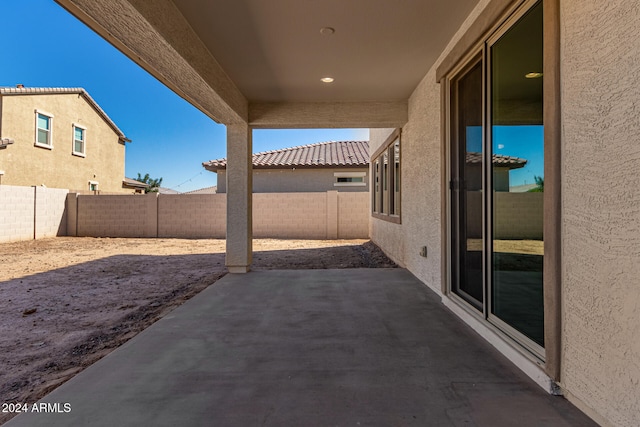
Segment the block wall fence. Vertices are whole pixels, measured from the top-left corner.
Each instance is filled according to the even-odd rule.
[[[27,187],[0,185],[0,242],[59,236],[195,238],[226,238],[226,194],[201,194],[93,195],[70,193],[66,190],[41,187]],[[257,238],[337,239],[368,238],[370,193],[347,193],[329,191],[308,193],[254,193],[253,198],[253,235]],[[541,202],[542,193],[502,193],[496,195],[496,209],[500,212],[517,212],[518,220],[500,227],[498,239],[542,239]],[[471,235],[478,224],[471,220],[469,224]],[[477,205],[480,213],[481,201],[478,196]],[[504,216],[514,218],[515,214]]]
[[[67,200],[67,228],[69,236],[110,237],[218,238],[226,238],[226,194],[179,195],[151,194],[134,196],[128,195],[81,195],[70,193]],[[255,238],[339,239],[353,238],[368,238],[369,193],[348,193],[340,194],[336,191],[309,193],[257,193],[253,195],[253,234]]]
[[[66,235],[66,223],[67,225],[65,203],[69,190],[40,187],[35,187],[0,185],[0,242],[25,240]]]

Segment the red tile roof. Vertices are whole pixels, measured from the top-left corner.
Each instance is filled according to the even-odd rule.
[[[503,155],[493,154],[493,166],[500,166],[507,167],[510,169],[516,169],[521,168],[525,166],[528,160],[521,158]],[[472,164],[482,164],[482,153],[474,152],[466,152],[466,162]]]
[[[279,168],[302,167],[365,167],[369,165],[369,141],[330,141],[264,152],[254,154],[252,162],[254,168]],[[226,169],[227,163],[226,158],[204,162],[203,165],[207,170],[214,171]]]

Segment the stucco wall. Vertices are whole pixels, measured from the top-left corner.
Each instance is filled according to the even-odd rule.
[[[561,0],[562,163],[562,326],[561,387],[569,399],[604,426],[640,426],[640,341],[638,333],[640,322],[640,183],[640,85],[636,82],[640,69],[640,34],[637,30],[640,20],[640,3],[634,0],[585,1]],[[402,151],[402,225],[371,219],[371,236],[390,256],[406,266],[427,285],[439,292],[442,221],[441,175],[444,156],[440,141],[440,87],[435,82],[435,66],[411,95],[409,107],[409,122],[403,128]],[[488,2],[482,1],[449,45],[453,45]],[[372,150],[377,148],[374,142],[383,140],[388,131],[371,130]],[[417,250],[423,243],[429,247],[429,257],[425,260],[417,255]]]
[[[122,189],[122,182],[124,178],[125,146],[119,142],[116,133],[80,94],[49,94],[47,95],[6,95],[2,97],[1,125],[2,136],[14,139],[15,143],[0,151],[0,169],[5,171],[2,184],[21,186],[43,185],[47,187],[74,190],[89,190],[89,181],[97,181],[99,190],[112,193],[126,193],[131,191]],[[35,113],[36,109],[53,115],[52,130],[52,149],[35,146]],[[73,123],[86,127],[85,137],[86,157],[73,156]]]
[[[37,187],[29,187],[0,185],[0,242],[27,240],[35,238],[50,237],[66,234],[66,221],[65,201],[68,190]]]
[[[253,169],[253,193],[322,192],[330,191],[351,192],[365,192],[369,191],[369,187],[368,168],[363,168],[303,169],[300,168],[290,169]],[[335,186],[334,172],[365,172],[368,174],[364,178],[366,186]],[[221,170],[218,174],[218,184],[217,193],[226,193],[226,172]]]
[[[570,394],[614,426],[639,426],[640,422],[640,258],[640,89],[636,76],[640,75],[640,3],[634,0],[598,1],[562,0],[561,5],[562,27],[562,126],[563,166],[562,183],[563,205],[563,342],[562,383]]]
[[[378,219],[371,218],[371,238],[395,261],[408,269],[434,291],[440,293],[442,276],[441,263],[441,184],[440,97],[440,88],[435,82],[435,69],[432,69],[415,90],[409,100],[409,121],[402,129],[401,144],[401,224],[394,224]],[[371,130],[371,151],[375,151],[389,134],[389,130]],[[420,256],[420,251],[423,246],[427,246],[427,258]]]

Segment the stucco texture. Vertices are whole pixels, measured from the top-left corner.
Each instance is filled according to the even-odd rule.
[[[307,192],[324,192],[328,191],[351,192],[369,192],[369,170],[366,168],[300,168],[278,169],[253,169],[252,189],[253,193]],[[368,175],[363,178],[366,185],[362,186],[334,186],[335,180],[334,172],[364,172]],[[226,171],[222,170],[217,172],[217,193],[226,193]]]
[[[409,122],[402,128],[401,141],[401,225],[374,218],[371,219],[371,238],[397,263],[407,268],[434,291],[440,293],[442,277],[441,260],[442,219],[441,214],[441,170],[440,111],[440,86],[435,83],[435,69],[432,69],[416,89],[409,100]],[[389,129],[371,130],[371,152],[375,151],[390,133]],[[423,246],[427,246],[427,257],[422,257],[419,252]]]
[[[14,139],[15,143],[0,151],[0,169],[6,171],[2,179],[2,184],[21,186],[42,186],[80,191],[89,191],[89,181],[97,181],[99,191],[114,193],[131,192],[122,188],[125,165],[125,148],[124,143],[119,142],[119,136],[80,94],[47,94],[45,95],[11,95],[2,97],[2,136]],[[36,130],[36,109],[52,115],[52,149],[35,146]],[[85,128],[85,157],[73,155],[73,123]]]
[[[572,395],[614,426],[640,426],[640,279],[640,105],[640,87],[637,78],[640,73],[640,4],[636,0],[600,1],[563,0],[561,4],[562,28],[562,112],[563,164],[562,183],[563,205],[563,332],[562,384]]]
[[[561,179],[562,197],[562,326],[561,385],[566,397],[601,424],[615,426],[640,426],[640,281],[640,131],[640,86],[637,81],[640,70],[640,4],[635,0],[586,1],[560,0],[561,27],[562,165]],[[409,104],[409,120],[402,130],[402,224],[393,224],[372,218],[370,236],[392,258],[432,288],[438,290],[444,272],[441,267],[443,229],[442,225],[442,164],[440,92],[434,73],[438,62],[412,94]],[[484,0],[478,6],[442,54],[441,60],[488,3]],[[375,151],[390,130],[371,130],[371,151]],[[419,248],[425,244],[429,250],[427,260],[418,255]]]
[[[402,127],[401,148],[401,224],[395,224],[371,217],[370,232],[371,239],[379,245],[391,259],[400,265],[407,268],[417,277],[437,293],[441,294],[443,277],[445,273],[442,269],[443,239],[442,195],[443,151],[441,136],[441,97],[440,86],[436,81],[436,69],[453,47],[488,4],[490,0],[481,0],[451,40],[434,65],[411,95],[408,105],[408,122]],[[391,129],[370,129],[370,150],[373,154],[391,133]],[[427,258],[420,256],[420,251],[423,246],[427,246]]]

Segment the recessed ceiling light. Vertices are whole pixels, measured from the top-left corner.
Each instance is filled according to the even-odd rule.
[[[331,35],[335,33],[335,29],[331,27],[324,27],[320,29],[320,34],[326,36]]]
[[[321,78],[321,81],[325,83],[330,83],[334,81],[334,78],[330,77],[325,77]]]
[[[540,78],[544,75],[543,74],[542,72],[530,72],[525,75],[525,78],[530,79]]]

